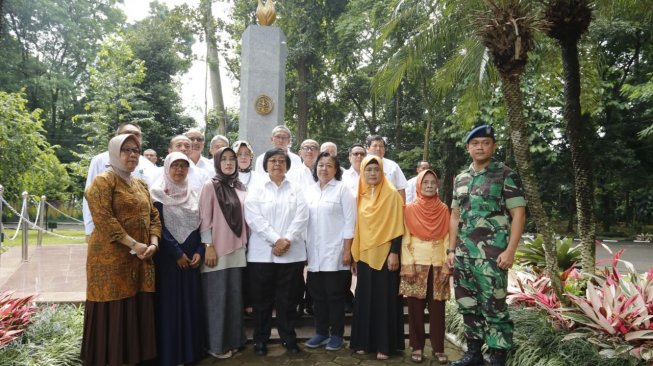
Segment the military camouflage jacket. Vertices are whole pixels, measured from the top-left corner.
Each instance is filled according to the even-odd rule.
[[[458,208],[460,212],[456,250],[456,256],[463,256],[471,258],[481,258],[496,259],[501,252],[507,247],[510,233],[510,222],[509,209],[526,205],[521,182],[518,174],[500,162],[492,161],[486,168],[478,172],[474,171],[473,164],[455,178],[452,208]]]

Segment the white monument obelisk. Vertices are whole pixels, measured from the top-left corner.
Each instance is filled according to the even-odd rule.
[[[246,140],[252,145],[255,155],[261,154],[272,147],[270,139],[272,130],[275,126],[284,124],[285,96],[285,68],[287,53],[286,38],[280,28],[271,26],[277,17],[272,0],[267,0],[264,4],[259,0],[256,14],[259,24],[248,26],[243,35],[242,42],[240,92],[241,99],[240,104],[239,139]]]

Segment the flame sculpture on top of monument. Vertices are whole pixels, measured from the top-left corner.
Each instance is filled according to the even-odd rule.
[[[271,26],[276,19],[276,11],[274,5],[273,0],[266,0],[264,5],[262,0],[258,0],[258,4],[256,14],[258,21],[259,25],[264,26]]]

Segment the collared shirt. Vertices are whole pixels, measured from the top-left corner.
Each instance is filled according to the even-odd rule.
[[[416,186],[417,176],[415,176],[407,181],[407,184],[405,192],[406,196],[406,204],[413,202],[416,198]]]
[[[90,186],[96,176],[106,170],[109,166],[109,155],[108,150],[93,157],[89,165],[85,187],[85,191]],[[83,199],[83,218],[85,229],[85,234],[90,235],[95,227],[89,207],[85,197]],[[132,173],[133,176],[143,179],[145,179],[144,172],[145,170],[156,166],[143,156],[139,156],[139,162],[136,168]]]
[[[358,188],[359,177],[359,173],[355,171],[353,167],[350,167],[350,168],[344,171],[342,177],[342,182],[350,189],[354,196],[355,197],[356,197]]]
[[[316,183],[313,177],[312,170],[302,163],[301,167],[298,169],[293,169],[287,172],[287,179],[295,183],[301,187],[304,191],[306,188]]]
[[[208,159],[202,156],[200,156],[200,158],[196,164],[197,167],[205,171],[207,176],[211,178],[216,175],[214,163],[212,159]]]
[[[279,187],[266,175],[262,180],[250,188],[245,200],[245,219],[251,230],[251,236],[248,244],[247,261],[262,263],[292,263],[306,260],[306,249],[305,238],[309,215],[308,207],[302,190],[294,183],[285,178]],[[272,252],[272,247],[277,240],[284,237],[291,241],[290,250],[281,256],[275,256]]]
[[[472,165],[455,178],[452,205],[452,209],[458,208],[460,212],[460,217],[456,249],[456,256],[463,256],[471,258],[496,259],[500,253],[504,251],[507,246],[510,232],[510,220],[509,209],[526,206],[522,185],[519,175],[501,162],[491,161],[487,167],[480,171],[475,171]]]
[[[353,239],[356,215],[356,202],[351,191],[343,182],[333,179],[321,189],[319,181],[306,188],[307,202],[310,214],[309,218],[307,242],[308,264],[308,272],[348,270],[350,267],[342,265],[344,239]]]
[[[289,170],[299,169],[300,167],[304,166],[300,157],[292,152],[287,150],[288,157],[289,156],[291,161],[291,165]],[[263,175],[267,175],[263,167],[263,160],[265,152],[257,157],[254,170],[259,173]]]
[[[383,164],[384,174],[397,190],[405,190],[407,186],[407,182],[405,177],[401,169],[397,163],[390,159],[382,158]]]

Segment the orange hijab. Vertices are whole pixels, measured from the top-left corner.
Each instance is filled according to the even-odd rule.
[[[384,175],[382,159],[369,154],[361,163],[358,187],[357,206],[357,219],[352,247],[352,253],[354,260],[358,261],[363,256],[371,267],[378,270],[384,263],[388,254],[388,250],[381,250],[384,245],[389,245],[390,240],[403,235],[403,202],[399,194],[390,182]],[[372,186],[367,183],[364,176],[365,167],[373,160],[379,165],[381,179],[379,184]],[[373,249],[379,249],[377,254]]]
[[[421,171],[416,180],[416,200],[405,207],[404,215],[406,224],[411,234],[419,239],[431,241],[444,239],[447,234],[449,229],[450,213],[448,207],[440,199],[438,195],[428,197],[423,195],[421,191],[423,178],[429,173],[435,176],[437,186],[438,178],[434,171],[429,169]]]

